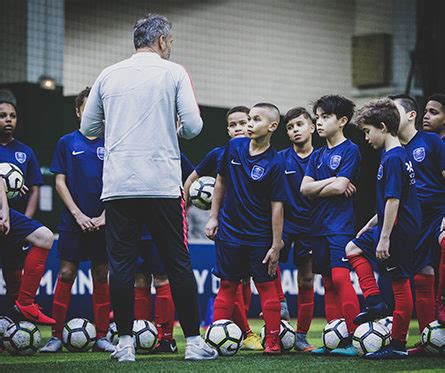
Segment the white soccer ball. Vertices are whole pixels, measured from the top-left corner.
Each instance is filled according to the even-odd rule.
[[[345,321],[342,317],[341,319],[335,319],[329,322],[325,327],[322,333],[322,340],[325,347],[331,350],[338,348],[341,342],[349,336],[349,335]]]
[[[158,334],[155,325],[149,321],[145,320],[134,320],[133,327],[133,331],[134,345],[137,353],[147,353],[153,350],[157,343]]]
[[[435,354],[440,354],[445,355],[445,325],[440,324],[437,320],[435,320],[425,327],[422,333],[421,337],[421,341],[425,346],[425,350],[430,353]]]
[[[66,323],[63,329],[62,336],[62,341],[65,348],[71,352],[85,352],[91,349],[95,342],[96,338],[96,331],[95,327],[89,320],[82,318],[74,318]]]
[[[286,320],[281,320],[280,325],[280,331],[279,335],[280,339],[280,343],[282,352],[286,352],[291,350],[294,347],[296,335],[294,330],[290,323]],[[265,348],[265,326],[263,326],[260,332],[261,343]]]
[[[208,210],[211,208],[211,204],[212,200],[215,183],[215,178],[208,176],[203,176],[196,180],[191,184],[189,194],[191,203],[196,207],[202,210]]]
[[[364,354],[377,351],[383,347],[387,346],[389,344],[391,337],[391,333],[386,327],[379,323],[375,322],[367,322],[358,326],[353,335],[352,342],[353,346],[357,349],[360,355],[364,355]]]
[[[6,330],[3,337],[3,344],[5,349],[12,355],[32,355],[36,353],[39,347],[41,340],[41,335],[39,330],[33,323],[26,321],[21,321],[17,323],[11,323]]]
[[[0,163],[0,176],[5,180],[7,198],[10,199],[14,198],[18,196],[24,184],[24,176],[22,172],[19,167],[11,163],[3,162],[5,163]]]
[[[387,317],[380,319],[376,322],[384,326],[388,329],[390,333],[392,333],[393,317],[391,316],[387,316]]]
[[[9,325],[13,323],[13,322],[9,317],[5,316],[0,316],[0,347],[3,339],[3,336],[6,330],[9,326]]]
[[[217,350],[220,356],[233,356],[238,352],[242,345],[243,338],[243,334],[241,330],[235,323],[230,320],[222,319],[212,322],[212,325],[206,330],[205,337],[205,341],[208,345]]]
[[[118,332],[117,329],[116,324],[117,323],[113,322],[111,323],[110,323],[108,331],[106,335],[106,338],[111,344],[116,345],[118,344],[119,338]]]

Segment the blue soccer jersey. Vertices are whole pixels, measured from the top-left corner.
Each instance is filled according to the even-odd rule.
[[[50,171],[55,174],[62,174],[66,175],[66,184],[74,201],[81,211],[90,218],[100,216],[104,209],[104,206],[100,199],[102,191],[102,178],[104,154],[104,138],[98,138],[91,140],[82,135],[79,130],[77,130],[64,136],[58,141],[51,165]],[[72,215],[64,205],[58,230],[65,231],[81,231],[81,229]]]
[[[400,200],[396,221],[390,237],[413,237],[417,238],[412,243],[415,247],[420,230],[421,218],[421,214],[419,202],[417,198],[415,172],[412,163],[403,147],[395,147],[383,153],[377,174],[377,211],[379,230],[381,230],[383,224],[386,201],[391,198]]]
[[[5,162],[12,163],[19,167],[24,175],[25,185],[28,187],[43,185],[43,179],[37,159],[34,152],[30,147],[15,139],[6,145],[0,145],[0,162]],[[23,214],[26,209],[28,199],[28,195],[17,197],[9,201],[10,207],[15,209]]]
[[[328,149],[326,145],[315,151],[311,156],[307,167],[305,176],[311,177],[316,181],[326,179],[332,177],[344,177],[352,181],[356,178],[358,171],[361,158],[358,146],[349,140],[345,140],[340,144]],[[311,234],[317,236],[321,236],[337,234],[354,234],[355,230],[354,225],[354,212],[353,199],[342,195],[331,197],[321,197],[313,200],[311,215]]]
[[[309,162],[310,156],[302,158],[296,153],[293,147],[286,148],[278,153],[284,166],[284,179],[285,181],[284,186],[286,190],[287,202],[285,210],[284,233],[291,235],[301,233],[310,233],[310,216],[311,206],[309,201],[300,191],[301,183],[306,171],[307,166]]]
[[[442,173],[445,169],[445,144],[436,134],[424,132],[419,132],[404,146],[412,163],[415,173],[417,194],[420,202],[423,205],[445,204],[445,182]]]
[[[284,168],[276,151],[271,147],[261,154],[250,156],[249,151],[250,138],[234,138],[227,143],[224,154],[218,169],[218,174],[224,177],[226,184],[224,200],[219,215],[219,226],[216,239],[237,244],[262,247],[271,245],[273,236],[272,235],[271,201],[286,201],[286,194],[284,186]]]
[[[224,151],[225,147],[216,147],[209,152],[197,166],[195,169],[196,173],[200,176],[215,176],[219,165],[223,156]]]

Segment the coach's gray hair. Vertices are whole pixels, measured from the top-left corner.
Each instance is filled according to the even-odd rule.
[[[149,13],[145,16],[136,22],[134,28],[134,45],[136,49],[147,47],[151,47],[157,39],[162,35],[166,36],[170,33],[172,26],[171,22],[165,17],[161,15]]]

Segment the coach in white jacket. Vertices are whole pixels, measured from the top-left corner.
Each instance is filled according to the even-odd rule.
[[[202,127],[202,121],[189,76],[182,66],[169,61],[172,44],[171,24],[164,16],[150,14],[136,22],[134,29],[134,44],[137,52],[129,58],[104,69],[92,87],[83,115],[80,130],[86,136],[105,136],[105,145],[102,198],[105,202],[107,246],[110,266],[110,296],[120,340],[112,357],[122,362],[135,360],[132,338],[132,327],[134,315],[134,275],[142,224],[146,223],[165,261],[176,309],[187,341],[185,358],[193,360],[214,359],[217,355],[216,351],[207,346],[199,335],[199,325],[196,283],[192,270],[187,245],[187,236],[184,205],[181,195],[181,172],[178,136],[188,139],[198,136]]]

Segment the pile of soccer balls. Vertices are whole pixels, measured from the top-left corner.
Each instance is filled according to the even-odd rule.
[[[133,327],[133,335],[134,345],[137,353],[142,354],[146,354],[152,352],[156,346],[158,339],[158,335],[157,330],[154,324],[147,320],[134,320]],[[109,327],[106,337],[108,341],[114,345],[117,345],[118,341],[118,334],[116,325],[113,321]]]

